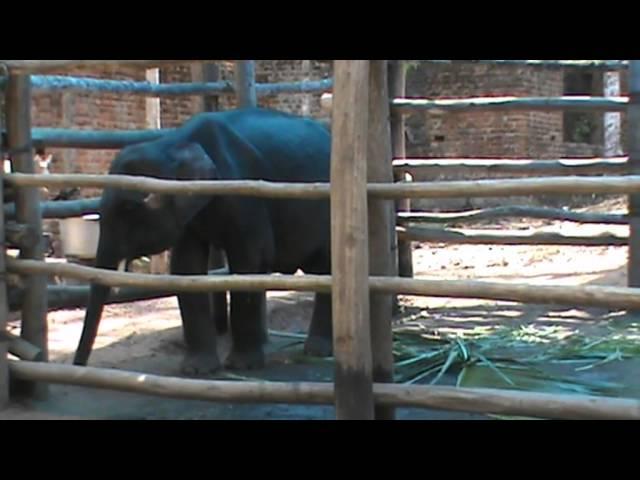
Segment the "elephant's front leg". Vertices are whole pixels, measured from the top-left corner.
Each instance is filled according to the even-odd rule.
[[[187,347],[187,353],[183,362],[182,370],[185,374],[194,375],[213,373],[220,369],[221,365],[217,352],[216,337],[216,325],[211,313],[210,295],[204,291],[203,293],[179,293],[178,300],[182,318],[184,339]],[[207,274],[209,246],[186,234],[172,251],[171,260],[171,266],[172,274],[195,275]]]

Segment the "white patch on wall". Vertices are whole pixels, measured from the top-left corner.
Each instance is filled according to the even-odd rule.
[[[310,116],[311,104],[310,106],[312,94],[302,94],[302,109],[301,114],[304,116]],[[301,68],[304,81],[309,81],[311,78],[311,60],[302,60]]]
[[[146,97],[146,127],[149,129],[161,129],[160,101],[160,97]],[[146,80],[153,84],[159,84],[160,80],[159,69],[157,68],[146,70]]]
[[[621,142],[621,114],[618,112],[606,112],[604,115],[604,153],[605,157],[621,156],[623,154]],[[604,72],[604,97],[620,96],[620,74],[617,72]]]

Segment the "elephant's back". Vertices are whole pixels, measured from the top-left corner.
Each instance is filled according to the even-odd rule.
[[[326,127],[316,120],[268,109],[252,108],[220,112],[217,121],[222,120],[242,138],[252,145],[261,154],[262,160],[259,165],[252,164],[245,167],[261,170],[245,173],[272,181],[313,182],[329,181],[331,141],[330,134]]]

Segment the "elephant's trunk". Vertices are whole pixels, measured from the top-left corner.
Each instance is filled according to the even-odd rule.
[[[89,300],[85,315],[85,319],[81,336],[74,358],[73,364],[85,366],[87,363],[92,350],[97,333],[103,310],[104,305],[108,299],[111,289],[110,287],[98,284],[91,284]],[[105,255],[99,247],[96,262],[96,267],[115,270],[118,263],[117,257],[110,255]]]

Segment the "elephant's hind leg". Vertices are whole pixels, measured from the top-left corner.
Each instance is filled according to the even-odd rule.
[[[231,316],[232,350],[224,365],[231,369],[256,369],[264,367],[266,362],[264,350],[264,344],[268,341],[267,326],[266,292],[238,291],[231,291]],[[265,227],[261,232],[261,236],[246,235],[231,248],[227,249],[227,256],[231,272],[244,274],[257,273],[265,273],[271,270],[273,255],[273,241],[270,233],[270,228]]]
[[[210,296],[207,292],[201,293],[178,293],[178,300],[182,319],[184,339],[187,347],[187,353],[184,359],[182,367],[183,373],[190,375],[199,375],[213,373],[220,369],[221,365],[217,352],[216,342],[217,338],[215,321],[212,320]],[[182,275],[201,275],[207,273],[209,246],[186,234],[172,251],[171,262],[171,269],[173,274]]]
[[[330,357],[333,353],[332,297],[330,293],[316,293],[312,317],[307,339],[304,347],[304,351],[307,355],[319,357]],[[323,251],[314,256],[303,268],[306,273],[324,275],[329,274],[331,262],[330,253],[327,251]]]

